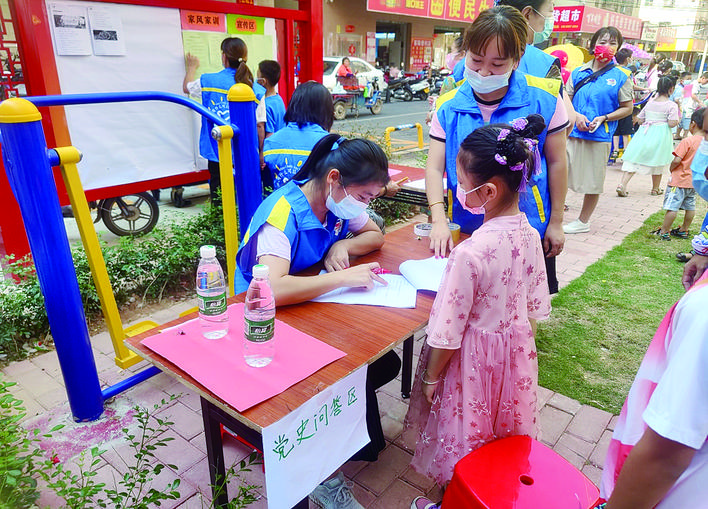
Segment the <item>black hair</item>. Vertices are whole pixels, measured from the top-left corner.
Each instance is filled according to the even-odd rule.
[[[620,48],[615,55],[615,59],[619,65],[624,65],[627,61],[633,54],[633,53],[630,49],[626,48]]]
[[[457,48],[458,53],[459,52],[463,50],[462,49],[464,41],[464,36],[461,34],[454,39],[453,44],[453,48]]]
[[[624,41],[623,37],[620,31],[616,27],[612,26],[608,26],[598,29],[593,35],[590,42],[590,53],[594,52],[594,50],[598,40],[602,37],[607,34],[617,42],[617,46],[621,47]]]
[[[701,76],[701,78],[708,79],[708,72],[704,72]]]
[[[692,75],[693,74],[689,71],[685,71],[681,73],[681,77],[684,78],[691,77]]]
[[[650,62],[648,68],[647,67],[647,72],[651,71],[652,69],[667,58],[666,55],[656,53]]]
[[[266,79],[270,86],[274,86],[278,84],[281,74],[281,68],[280,64],[276,61],[272,60],[264,60],[259,63],[258,68],[262,77]]]
[[[659,63],[657,67],[658,71],[659,71],[663,73],[667,73],[668,71],[672,70],[673,66],[673,63],[669,60],[665,60],[660,63]]]
[[[320,83],[313,81],[308,81],[299,85],[294,92],[291,98],[284,117],[285,123],[296,122],[300,128],[309,123],[314,123],[320,125],[324,130],[329,131],[333,125],[334,117],[334,111],[331,93]]]
[[[698,126],[700,130],[703,130],[704,115],[705,115],[706,108],[704,107],[705,108],[700,108],[694,111],[691,117],[691,122],[693,122]]]
[[[534,11],[539,12],[541,7],[548,0],[498,0],[496,5],[505,5],[513,7],[520,11],[521,11],[526,7],[531,7]]]
[[[675,82],[673,78],[667,76],[663,76],[658,80],[657,85],[657,93],[660,95],[669,95],[671,89],[675,87]]]
[[[221,50],[226,57],[228,67],[236,70],[234,77],[235,83],[242,83],[252,87],[253,85],[253,76],[250,70],[246,64],[248,50],[245,42],[241,39],[237,37],[228,37],[221,42]]]
[[[632,74],[636,73],[638,70],[638,68],[636,64],[633,64],[628,67],[628,68]]]
[[[525,118],[527,125],[519,129],[507,124],[493,124],[478,128],[465,138],[460,147],[457,158],[458,166],[470,176],[477,185],[487,182],[495,176],[501,178],[512,192],[516,192],[523,181],[528,181],[535,170],[536,159],[527,139],[535,142],[546,126],[543,116],[536,114],[531,114]],[[511,168],[523,162],[525,167],[520,171],[515,171]],[[510,131],[502,140],[498,139],[502,130]],[[504,163],[498,161],[499,157],[505,158]],[[511,124],[518,123],[518,119]],[[537,146],[532,150],[538,150]]]
[[[329,134],[322,138],[313,148],[309,156],[299,171],[293,176],[292,180],[301,181],[306,180],[323,181],[330,170],[334,168],[339,170],[343,187],[351,184],[364,185],[371,183],[376,183],[382,186],[389,182],[388,161],[382,149],[372,141],[361,138],[357,138],[346,140],[337,134]],[[335,149],[334,144],[338,145]]]
[[[528,33],[528,25],[527,21],[518,9],[509,6],[501,5],[481,12],[466,31],[464,39],[463,49],[479,55],[483,55],[490,41],[496,38],[497,48],[500,56],[519,62],[525,50]]]

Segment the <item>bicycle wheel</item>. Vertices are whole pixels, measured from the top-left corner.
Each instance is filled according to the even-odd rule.
[[[101,218],[108,229],[113,233],[120,236],[138,235],[148,233],[153,229],[159,218],[159,207],[157,202],[149,193],[144,192],[104,199],[100,213]]]

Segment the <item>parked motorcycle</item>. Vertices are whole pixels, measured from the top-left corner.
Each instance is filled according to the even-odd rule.
[[[118,236],[140,235],[150,232],[158,222],[159,216],[159,206],[157,201],[149,192],[142,192],[93,201],[89,203],[89,208],[96,211],[95,224],[102,220],[109,231]],[[62,216],[67,217],[73,217],[73,211],[70,206],[62,207]]]
[[[408,86],[413,94],[413,97],[423,100],[423,101],[427,99],[430,89],[430,85],[427,78],[421,77],[419,78],[409,78]]]
[[[386,90],[386,97],[385,102],[390,102],[392,97],[393,98],[407,102],[412,101],[414,95],[408,83],[408,79],[404,77],[399,78],[388,80],[388,87]]]

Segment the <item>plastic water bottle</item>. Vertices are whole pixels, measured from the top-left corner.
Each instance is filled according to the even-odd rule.
[[[268,277],[270,268],[266,265],[258,264],[253,267],[252,273],[253,277],[246,294],[244,314],[244,355],[246,363],[253,367],[264,367],[271,362],[275,354],[274,335],[275,311],[275,303]]]
[[[227,294],[227,287],[222,269],[216,257],[216,250],[214,246],[206,245],[199,248],[201,257],[197,271],[196,284],[198,297],[199,319],[203,336],[208,339],[220,339],[228,333],[229,327],[226,298]]]

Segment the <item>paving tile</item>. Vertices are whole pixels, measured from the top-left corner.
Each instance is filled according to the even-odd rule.
[[[548,401],[554,393],[554,392],[550,390],[540,386],[539,385],[537,393],[537,405],[539,410],[546,405]]]
[[[605,430],[612,416],[610,413],[584,404],[575,415],[568,428],[569,432],[589,442],[597,442]]]
[[[427,493],[426,496],[432,501],[438,503],[442,501],[443,497],[443,490],[439,485],[435,484]]]
[[[587,476],[595,485],[595,486],[599,488],[601,483],[602,475],[602,470],[594,465],[587,464],[582,468],[581,472]]]
[[[408,410],[408,403],[400,399],[400,397],[396,398],[384,393],[378,393],[377,397],[379,405],[379,412],[381,416],[386,415],[392,419],[402,423]]]
[[[403,424],[401,421],[395,420],[387,415],[381,416],[381,422],[385,438],[390,441],[394,441],[403,431]]]
[[[154,452],[156,458],[165,464],[173,464],[177,466],[179,471],[185,470],[189,468],[205,457],[205,453],[193,445],[187,440],[171,429],[168,429],[160,438],[172,438],[173,440],[169,441],[165,447],[158,447]]]
[[[379,456],[378,461],[369,465],[363,469],[355,477],[356,482],[377,495],[381,495],[392,483],[395,479],[407,469],[411,460],[411,455],[398,447],[394,445],[389,445]]]
[[[614,416],[613,416],[608,425],[607,428],[608,429],[612,431],[614,431],[618,420],[619,418],[620,417],[616,415]]]
[[[390,487],[380,496],[376,500],[370,507],[372,509],[409,509],[410,505],[414,498],[423,494],[420,490],[397,478]]]
[[[354,497],[360,504],[366,508],[372,507],[375,502],[377,498],[375,494],[355,482],[352,482],[351,491]]]
[[[4,374],[6,379],[14,381],[19,381],[20,377],[24,374],[31,372],[38,368],[28,359],[23,360],[15,362],[5,367],[1,370]]]
[[[417,441],[417,432],[411,428],[404,429],[404,430],[394,442],[398,446],[412,454],[415,450],[415,448]]]
[[[562,456],[579,470],[585,465],[593,449],[595,444],[588,443],[583,440],[568,433],[564,433],[553,448],[556,452]]]
[[[573,417],[567,413],[550,406],[545,406],[540,412],[540,419],[541,441],[553,447],[557,441],[558,441]]]
[[[341,466],[339,470],[344,474],[346,478],[354,479],[359,472],[369,464],[369,462],[363,461],[348,461]]]
[[[23,373],[18,381],[21,381],[22,387],[28,392],[34,396],[38,396],[62,387],[56,380],[41,369],[33,365],[33,370]]]
[[[603,467],[608,448],[612,437],[612,432],[608,430],[605,430],[602,435],[600,439],[597,443],[592,453],[589,458],[589,463],[596,466],[599,468]]]
[[[574,416],[580,409],[582,405],[578,401],[558,393],[556,393],[549,399],[548,404],[549,405],[566,412]]]
[[[410,466],[400,477],[404,481],[413,486],[420,489],[424,493],[432,489],[435,484],[434,480],[424,475],[417,472]]]

